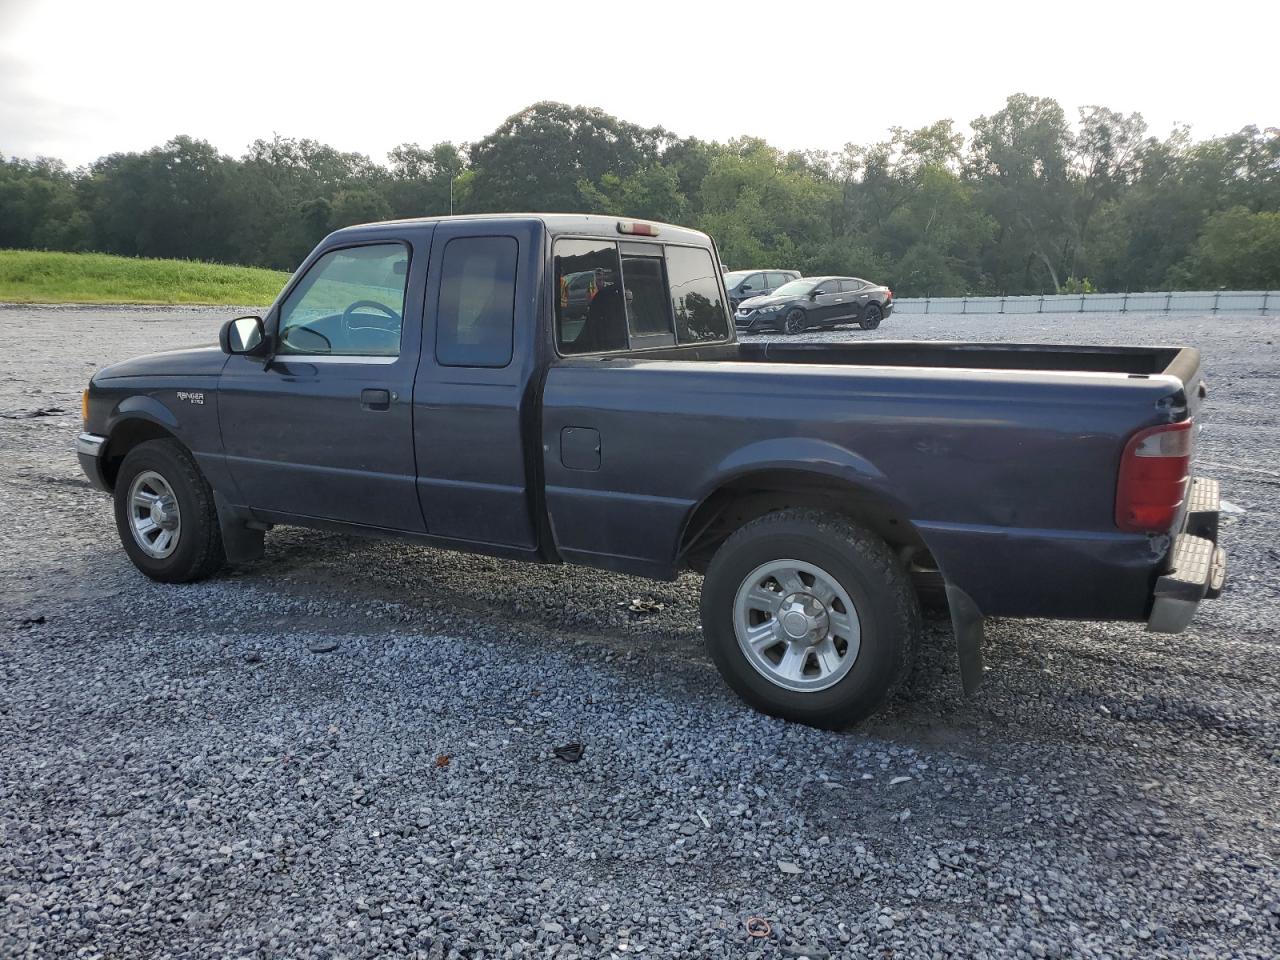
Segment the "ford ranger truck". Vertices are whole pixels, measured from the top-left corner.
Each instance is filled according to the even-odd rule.
[[[94,485],[112,493],[120,543],[141,573],[163,582],[190,582],[263,555],[264,532],[280,524],[395,538],[540,563],[570,563],[663,580],[690,569],[702,573],[701,618],[708,651],[729,685],[755,708],[795,721],[838,729],[872,714],[908,673],[919,634],[921,601],[945,602],[954,628],[961,681],[970,693],[982,678],[982,622],[992,616],[1138,621],[1155,631],[1179,632],[1224,583],[1217,483],[1191,475],[1196,423],[1205,395],[1198,351],[1174,346],[1092,346],[883,341],[833,344],[737,341],[716,250],[708,235],[673,225],[585,215],[487,215],[377,223],[338,230],[318,244],[265,315],[227,321],[215,346],[148,355],[100,369],[86,391],[79,459]]]

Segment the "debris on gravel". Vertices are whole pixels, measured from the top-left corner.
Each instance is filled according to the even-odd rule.
[[[101,365],[146,351],[209,342],[231,310],[3,307],[0,313],[0,411],[50,411],[0,422],[0,908],[0,957],[253,956],[487,958],[1051,957],[1273,958],[1280,954],[1280,554],[1275,547],[1280,498],[1280,359],[1267,318],[1224,316],[892,316],[875,332],[804,333],[799,340],[914,338],[1194,343],[1203,349],[1211,383],[1198,466],[1243,511],[1221,517],[1231,565],[1227,591],[1180,636],[1147,635],[1140,625],[999,620],[988,624],[988,682],[974,698],[961,698],[946,622],[931,620],[911,693],[861,729],[834,735],[753,714],[722,685],[700,644],[696,575],[667,584],[280,527],[268,535],[265,559],[199,584],[166,587],[138,575],[118,545],[109,500],[86,485],[72,452],[83,382]],[[574,765],[556,760],[555,745],[588,744]]]

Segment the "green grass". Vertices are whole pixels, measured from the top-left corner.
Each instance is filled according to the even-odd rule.
[[[281,271],[190,261],[132,258],[92,253],[60,253],[0,249],[0,301],[30,303],[197,304],[255,306],[271,304],[289,277]]]

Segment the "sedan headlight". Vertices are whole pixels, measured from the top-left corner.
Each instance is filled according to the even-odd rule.
[[[769,305],[771,306],[766,306],[759,309],[759,313],[765,314],[776,313],[782,309],[782,305]]]

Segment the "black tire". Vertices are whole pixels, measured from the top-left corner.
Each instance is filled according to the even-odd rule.
[[[728,684],[751,706],[773,716],[825,729],[844,729],[872,715],[909,676],[920,637],[920,610],[906,571],[884,541],[844,516],[799,507],[768,514],[743,526],[720,547],[708,569],[702,589],[701,612],[705,640],[710,655]],[[739,645],[734,625],[734,604],[740,586],[761,565],[784,558],[815,565],[833,576],[852,599],[861,629],[860,647],[847,674],[826,689],[798,692],[777,685],[753,666]]]
[[[136,567],[151,579],[168,583],[186,583],[206,578],[225,566],[226,560],[212,490],[189,452],[175,440],[153,440],[139,444],[126,455],[117,476],[114,489],[115,515],[119,537],[126,552]],[[149,555],[136,540],[131,527],[130,492],[135,478],[148,471],[159,475],[172,491],[181,518],[176,544],[169,555],[162,558]]]
[[[785,317],[783,323],[783,332],[792,335],[800,333],[805,329],[807,317],[803,309],[797,307],[788,312]]]
[[[883,318],[883,311],[879,304],[873,302],[868,304],[864,310],[859,322],[860,327],[865,330],[872,330],[877,329]]]

